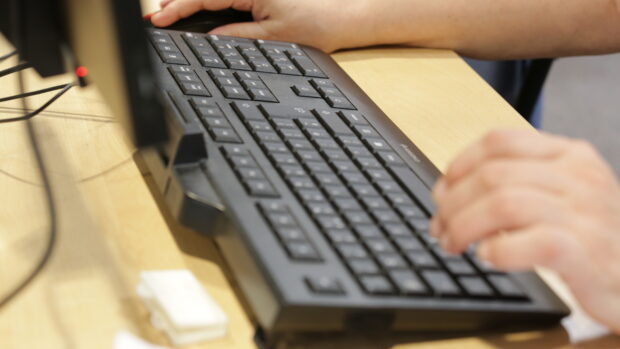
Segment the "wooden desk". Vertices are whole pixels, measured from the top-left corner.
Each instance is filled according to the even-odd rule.
[[[52,260],[41,276],[12,303],[0,311],[0,348],[111,348],[118,330],[128,330],[154,343],[167,344],[167,339],[150,325],[148,313],[134,293],[140,270],[186,268],[192,270],[212,295],[225,309],[231,321],[227,338],[191,348],[254,349],[251,323],[218,265],[218,258],[209,240],[170,221],[159,210],[131,157],[133,150],[125,144],[118,126],[95,89],[81,90],[74,89],[37,118],[36,123],[52,177],[60,221],[60,238]],[[451,52],[407,49],[372,49],[339,53],[334,56],[342,66],[439,167],[443,168],[458,151],[492,127],[530,127],[459,58]],[[47,222],[41,187],[24,132],[23,123],[0,125],[0,293],[26,272],[37,258],[46,239]],[[545,332],[426,341],[403,345],[397,348],[503,348],[570,347],[565,332],[559,327]],[[578,345],[581,349],[620,346],[620,340],[613,336]],[[69,77],[59,77],[49,81],[41,81],[29,74],[28,87],[45,86],[67,81]],[[0,96],[15,93],[14,78],[2,78]],[[5,103],[0,106],[2,116],[19,113],[17,103]],[[32,107],[49,97],[30,98]],[[9,51],[8,45],[2,41],[0,52]],[[338,345],[324,343],[317,348],[330,348]]]

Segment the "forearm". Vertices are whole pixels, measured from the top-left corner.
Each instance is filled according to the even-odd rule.
[[[369,23],[376,35],[374,39],[377,43],[406,44],[414,46],[452,49],[464,55],[476,58],[495,59],[566,56],[571,55],[598,54],[620,51],[620,0],[393,0],[389,2],[377,0],[366,0],[364,12],[368,13]]]

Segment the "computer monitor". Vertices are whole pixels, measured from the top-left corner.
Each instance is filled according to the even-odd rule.
[[[115,116],[119,118],[135,145],[141,147],[158,144],[167,140],[167,131],[163,108],[159,98],[160,91],[153,73],[139,1],[135,0],[0,0],[0,29],[10,41],[16,44],[21,57],[27,61],[44,77],[68,72],[78,65],[86,67],[89,71],[88,80],[97,86]]]

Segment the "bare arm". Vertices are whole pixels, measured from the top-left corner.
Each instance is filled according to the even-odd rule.
[[[252,37],[295,41],[315,46],[329,52],[337,49],[382,44],[405,44],[414,46],[453,49],[464,55],[477,58],[498,59],[596,54],[620,51],[620,0],[364,0],[164,0],[162,4],[163,10],[152,18],[155,25],[166,26],[201,9],[216,10],[232,7],[241,10],[252,11],[255,22],[234,24],[215,29],[214,33]]]
[[[387,42],[406,43],[416,46],[444,48],[453,49],[469,57],[492,59],[563,56],[607,53],[620,51],[620,0],[449,0],[439,1],[417,0],[395,0],[392,6],[400,11],[385,11],[391,18],[376,18],[373,22],[375,26],[386,25],[385,33],[380,36]],[[385,6],[379,1],[370,1],[368,7]],[[379,13],[379,9],[370,12]]]

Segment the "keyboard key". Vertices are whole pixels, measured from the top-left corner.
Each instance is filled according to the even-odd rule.
[[[306,277],[306,282],[308,286],[314,293],[321,294],[337,295],[341,295],[345,294],[343,287],[337,279],[330,277],[323,276],[321,277]]]
[[[300,118],[313,117],[309,110],[302,108],[292,107],[284,105],[267,104],[263,104],[259,106],[259,107],[266,117],[271,118],[282,118],[291,119]]]
[[[410,295],[421,295],[428,294],[429,290],[419,277],[412,272],[407,270],[395,270],[388,273],[391,279],[398,289],[401,294]]]
[[[231,105],[236,113],[241,119],[245,121],[250,120],[265,121],[265,118],[255,105],[245,102],[232,102]]]
[[[316,79],[312,79],[310,82],[313,87],[317,89],[321,87],[329,87],[333,88],[335,87],[334,83],[329,80]]]
[[[248,79],[238,78],[243,86],[246,90],[249,89],[255,88],[260,89],[267,89],[267,87],[262,81],[258,80],[252,80]],[[237,76],[236,73],[235,76]],[[244,72],[247,73],[249,72]]]
[[[362,245],[358,244],[336,244],[336,248],[344,259],[367,259],[369,256],[367,252]]]
[[[221,88],[222,92],[226,98],[235,99],[244,99],[249,100],[250,98],[248,94],[241,88],[241,86],[237,87],[229,86],[224,86]]]
[[[289,184],[296,189],[316,189],[316,187],[310,177],[305,176],[307,177],[293,177],[289,179],[288,180]]]
[[[360,277],[360,282],[362,286],[367,293],[375,295],[386,294],[393,294],[395,291],[393,287],[389,281],[385,277],[376,275],[378,276],[364,276]]]
[[[328,110],[313,110],[314,114],[330,133],[335,136],[340,135],[349,136],[354,134],[349,127],[333,112]]]
[[[439,265],[434,257],[428,252],[423,250],[413,251],[406,253],[407,258],[412,265],[417,269],[432,268],[438,268]]]
[[[228,86],[237,87],[237,88],[241,87],[240,83],[235,78],[225,77],[218,77],[214,79],[216,84],[221,88]]]
[[[306,241],[306,237],[302,230],[298,227],[275,227],[275,231],[279,238],[285,241],[302,241],[300,242]]]
[[[408,267],[404,259],[400,255],[396,254],[380,254],[376,256],[378,261],[383,268],[387,270],[398,269],[407,269]]]
[[[315,216],[318,215],[334,215],[337,213],[334,209],[330,204],[326,203],[320,203],[315,202],[311,203],[307,203],[306,206],[310,213]]]
[[[461,292],[457,285],[448,275],[448,274],[442,271],[423,271],[421,274],[424,279],[429,285],[435,294],[442,296],[457,296],[461,294]]]
[[[326,78],[325,74],[308,58],[303,56],[292,56],[291,59],[294,63],[305,76],[324,78]]]
[[[211,96],[211,95],[206,88],[202,83],[191,83],[183,82],[185,83],[180,83],[181,90],[182,90],[184,94],[188,95],[197,96]]]
[[[373,238],[381,238],[384,236],[376,225],[359,225],[354,227],[354,229],[357,234],[362,238],[366,239]]]
[[[334,229],[343,229],[347,228],[346,224],[345,223],[340,217],[336,216],[318,216],[317,215],[316,220],[318,224],[324,231]]]
[[[392,206],[397,208],[402,206],[405,207],[413,207],[414,210],[417,209],[414,202],[408,195],[403,192],[392,192],[390,193],[386,193],[385,195]],[[418,209],[421,215],[415,215],[411,217],[419,217],[423,218],[424,216],[421,210]]]
[[[251,88],[247,91],[252,99],[257,101],[274,102],[278,102],[278,101],[274,95],[267,89],[261,88]]]
[[[371,212],[373,216],[381,225],[396,223],[400,223],[400,219],[397,214],[393,211],[389,210],[375,210]]]
[[[289,62],[284,62],[274,61],[274,64],[273,64],[276,69],[280,74],[293,75],[302,75],[300,71],[293,64]]]
[[[304,190],[299,190],[297,191],[298,195],[302,198],[303,201],[310,202],[326,202],[327,200],[324,196],[320,191],[316,190],[302,189]]]
[[[354,274],[359,275],[367,275],[380,274],[380,269],[374,261],[370,259],[358,259],[354,260],[350,260],[346,261],[346,262],[353,272]]]
[[[233,143],[242,143],[241,139],[238,136],[232,128],[213,128],[208,130],[216,142]]]
[[[468,276],[464,277],[459,277],[458,281],[465,291],[468,294],[475,297],[488,297],[493,296],[493,291],[483,279],[479,277],[475,276]]]
[[[296,95],[302,97],[319,98],[321,97],[319,93],[313,88],[309,86],[299,85],[295,85],[291,87],[291,88]]]
[[[369,138],[367,137],[376,138],[380,138],[380,136],[372,126],[368,125],[364,126],[358,125],[354,125],[352,128],[357,135],[362,138]]]
[[[243,157],[249,158],[249,153],[244,147],[235,145],[226,145],[221,147],[222,150],[226,155],[229,158],[235,155],[245,156]]]
[[[225,63],[219,58],[211,56],[201,56],[199,60],[203,66],[211,68],[225,68],[227,67]]]
[[[306,172],[301,166],[297,165],[280,165],[279,168],[282,173],[287,177],[306,176],[307,174]]]
[[[275,227],[296,227],[298,224],[294,217],[290,213],[287,212],[283,213],[271,213],[267,214],[267,218],[271,224]],[[266,183],[268,181],[262,181]]]
[[[358,243],[359,241],[351,231],[342,229],[331,229],[325,231],[325,235],[335,244],[349,244]]]
[[[247,70],[252,70],[252,69],[249,65],[244,59],[240,58],[236,58],[230,59],[224,58],[224,60],[227,65],[230,69]]]
[[[429,220],[425,218],[411,218],[413,219],[408,219],[407,222],[412,229],[416,232],[421,233],[430,231],[429,230]]]
[[[384,238],[373,238],[371,239],[365,239],[364,241],[366,246],[372,253],[376,255],[386,253],[394,254],[395,252],[394,246],[386,239]]]
[[[173,64],[188,65],[188,63],[184,56],[179,52],[160,52],[160,55],[163,61],[168,64]]]
[[[451,261],[445,261],[446,268],[453,274],[460,275],[471,275],[476,274],[476,272],[474,268],[467,261],[463,260],[453,260]]]
[[[360,211],[345,211],[343,214],[346,220],[352,225],[365,225],[372,224],[372,221],[370,217],[366,212]]]
[[[402,193],[403,191],[400,187],[395,181],[391,180],[386,180],[384,181],[376,181],[375,183],[379,188],[381,192],[385,195],[387,195],[390,193]]]
[[[255,180],[254,179],[245,181],[245,184],[249,193],[253,196],[264,197],[278,197],[279,195],[270,183],[266,180]]]
[[[229,70],[223,69],[209,69],[209,74],[213,79],[217,79],[218,77],[229,78],[234,79],[235,78],[233,74],[234,73]]]
[[[379,158],[380,161],[386,166],[406,166],[402,159],[395,152],[391,151],[382,151],[377,154]]]
[[[207,128],[216,128],[218,127],[229,128],[231,127],[227,120],[223,118],[216,118],[210,117],[212,118],[207,118],[203,119],[204,122]]]
[[[366,121],[366,120],[360,113],[352,111],[339,111],[338,114],[347,124],[351,126],[356,125],[365,126],[370,124]]]
[[[353,105],[346,97],[326,96],[325,99],[326,101],[331,107],[341,109],[350,109],[354,110],[356,109]]]
[[[259,207],[263,212],[268,213],[286,213],[289,211],[288,210],[287,206],[277,201],[264,201],[259,204]]]
[[[527,296],[522,289],[507,275],[492,275],[487,277],[491,284],[501,295],[505,297],[518,298],[523,298]]]
[[[387,150],[391,150],[390,146],[383,140],[382,139],[374,138],[373,139],[367,138],[368,139],[364,139],[364,143],[375,153],[379,153],[378,152]]]
[[[415,237],[411,236],[399,236],[394,238],[395,243],[401,250],[406,252],[409,251],[424,250],[424,247],[420,240]]]
[[[253,70],[259,72],[272,73],[276,73],[277,71],[276,70],[266,59],[248,58],[249,63]]]
[[[411,230],[405,225],[401,223],[396,223],[398,224],[388,224],[384,225],[384,228],[388,235],[394,238],[401,237],[408,237],[412,236]]]
[[[289,242],[285,242],[284,246],[292,259],[300,261],[320,261],[321,257],[314,247],[308,242],[302,242],[293,241]]]
[[[234,155],[230,156],[230,158],[231,163],[232,161],[233,167],[236,169],[247,168],[258,168],[258,164],[256,162],[251,156],[247,155]]]
[[[334,204],[340,212],[353,211],[357,211],[362,210],[362,208],[358,202],[354,199],[334,198],[333,201]]]
[[[352,196],[350,192],[343,186],[337,186],[329,185],[331,186],[327,186],[323,187],[323,189],[328,196],[332,199],[337,198],[352,198]]]
[[[428,193],[429,191],[425,184],[417,177],[412,170],[406,167],[396,166],[388,167],[389,171],[394,175],[398,182],[408,191],[410,195],[414,196],[419,195],[416,199],[425,207],[427,211],[433,211],[434,204],[431,199],[430,195],[420,195],[420,193]]]

